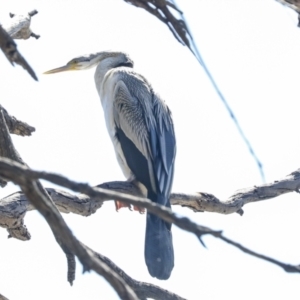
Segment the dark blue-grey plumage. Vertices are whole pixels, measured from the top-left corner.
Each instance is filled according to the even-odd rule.
[[[134,175],[136,180],[142,183],[148,189],[148,198],[154,202],[165,206],[170,207],[169,197],[173,181],[174,165],[176,146],[173,124],[170,111],[163,101],[162,102],[152,89],[149,83],[142,76],[126,71],[126,86],[120,85],[115,92],[115,103],[116,137],[119,141],[128,166]],[[150,274],[159,279],[168,279],[174,266],[174,255],[171,229],[171,225],[165,222],[156,216],[148,213],[147,217],[145,247],[145,259]],[[135,143],[135,139],[128,131],[128,123],[131,123],[131,129],[139,138],[141,143]],[[127,119],[125,127],[120,120],[120,114]]]

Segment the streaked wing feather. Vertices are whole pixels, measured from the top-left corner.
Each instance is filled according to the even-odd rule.
[[[114,116],[122,149],[128,165],[135,175],[137,179],[141,182],[149,189],[158,194],[169,195],[172,183],[174,166],[173,168],[176,149],[174,130],[170,112],[167,106],[155,95],[150,86],[142,77],[138,77],[127,73],[125,77],[120,80],[115,87]],[[141,154],[146,161],[142,163]],[[144,165],[147,160],[147,167]],[[166,205],[165,202],[160,204]],[[147,176],[144,175],[147,171]],[[136,161],[134,156],[137,157]]]

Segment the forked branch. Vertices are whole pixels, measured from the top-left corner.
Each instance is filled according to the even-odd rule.
[[[19,164],[6,159],[0,159],[0,175],[22,186],[22,180],[32,180],[43,179],[77,192],[80,192],[88,196],[101,206],[103,201],[112,200],[119,200],[127,204],[131,204],[137,206],[146,208],[150,212],[158,216],[162,219],[168,222],[173,223],[180,228],[187,231],[195,234],[203,245],[202,236],[206,234],[209,234],[230,244],[248,254],[267,261],[277,265],[284,269],[287,272],[293,272],[300,273],[300,267],[283,263],[264,255],[255,252],[229,239],[223,235],[221,231],[217,231],[197,224],[185,217],[180,217],[175,214],[169,209],[154,203],[149,200],[144,198],[107,190],[99,187],[94,188],[86,184],[74,182],[63,176],[51,173],[35,171]],[[288,181],[292,186],[288,187],[293,189],[293,191],[298,191],[300,186],[299,181],[299,170],[292,173]],[[238,199],[251,199],[248,193],[236,193]],[[266,199],[271,197],[270,193],[262,198]],[[286,188],[280,193],[291,191]],[[256,186],[254,189],[254,194],[257,194],[256,189],[258,188]],[[257,195],[259,196],[253,199],[259,200],[261,195]],[[86,197],[84,201],[85,203],[88,199]]]

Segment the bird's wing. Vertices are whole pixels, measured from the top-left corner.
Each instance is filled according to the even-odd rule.
[[[116,126],[117,137],[120,142],[124,156],[129,167],[136,177],[136,179],[144,184],[149,192],[166,196],[168,196],[163,199],[167,199],[171,189],[173,179],[174,161],[176,150],[176,143],[172,119],[170,111],[166,105],[153,91],[151,87],[143,77],[128,73],[122,76],[115,86],[114,93],[114,119]],[[166,206],[167,203],[160,203]]]

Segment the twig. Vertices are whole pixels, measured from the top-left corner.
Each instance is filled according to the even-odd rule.
[[[220,239],[233,246],[250,255],[269,262],[276,265],[280,267],[284,270],[289,273],[300,273],[300,265],[295,266],[293,265],[283,263],[277,260],[264,255],[260,254],[249,249],[240,244],[229,239],[223,236],[221,236]]]
[[[76,267],[76,263],[75,256],[71,253],[66,253],[67,261],[68,266],[67,279],[71,286],[73,285],[73,281],[75,280]]]

